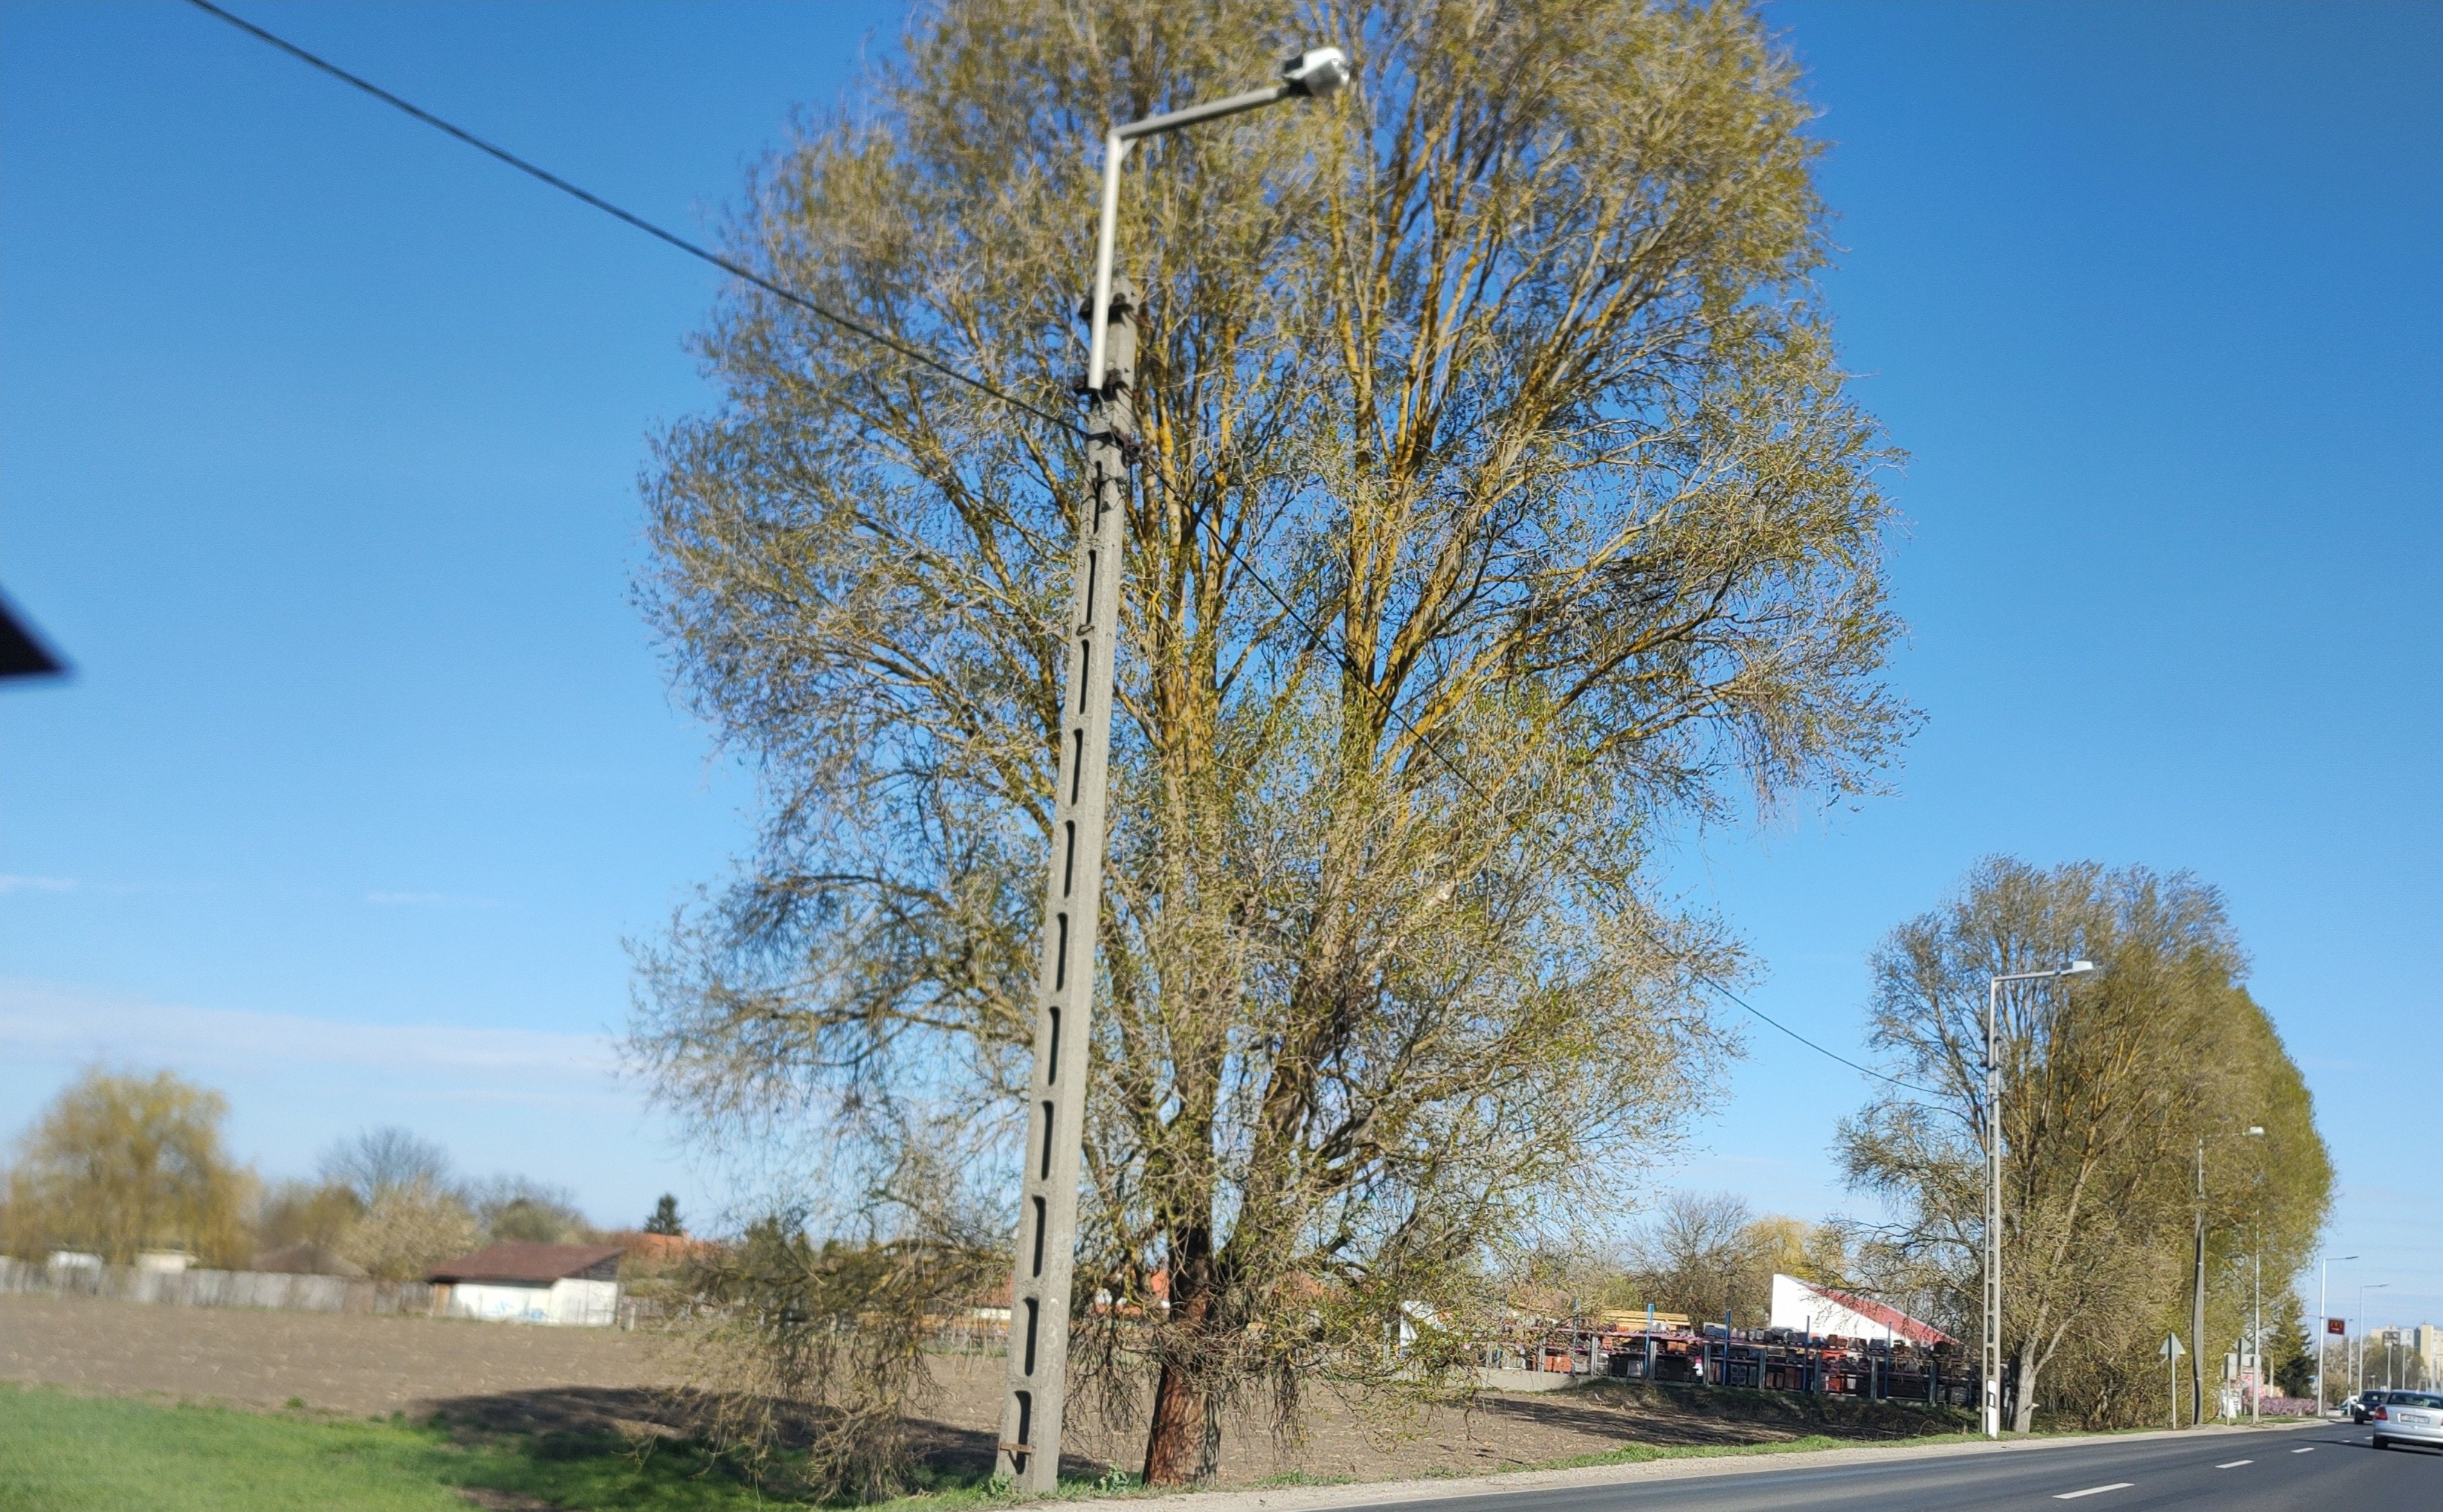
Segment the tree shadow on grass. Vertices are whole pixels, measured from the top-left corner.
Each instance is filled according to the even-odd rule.
[[[473,1492],[533,1498],[530,1505],[599,1507],[626,1512],[796,1504],[772,1501],[775,1486],[707,1443],[716,1404],[703,1394],[664,1388],[559,1387],[440,1398],[422,1404],[417,1417],[465,1454],[475,1474],[464,1483]],[[920,1418],[910,1420],[909,1490],[922,1494],[982,1489],[994,1470],[995,1434]],[[792,1406],[780,1414],[779,1469],[785,1481],[789,1459],[815,1437],[818,1411]],[[1063,1478],[1093,1479],[1105,1466],[1076,1455],[1063,1455]]]

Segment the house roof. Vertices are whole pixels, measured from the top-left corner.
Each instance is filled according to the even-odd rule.
[[[543,1284],[579,1276],[609,1262],[615,1264],[623,1253],[621,1245],[558,1245],[522,1242],[493,1245],[434,1268],[427,1277],[434,1283],[494,1282]]]
[[[1922,1345],[1958,1342],[1944,1332],[1883,1303],[1832,1287],[1791,1278],[1800,1286],[1871,1321],[1883,1325],[1899,1338]]]

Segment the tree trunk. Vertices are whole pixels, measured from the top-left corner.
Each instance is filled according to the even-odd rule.
[[[2016,1391],[2011,1420],[2011,1431],[2020,1435],[2032,1431],[2034,1394],[2040,1367],[2035,1338],[2031,1336],[2023,1342],[2016,1360],[2015,1385]]]
[[[1177,1361],[1165,1361],[1155,1394],[1143,1479],[1148,1485],[1184,1485],[1191,1483],[1201,1463],[1205,1417],[1203,1389]]]
[[[1207,1451],[1208,1387],[1204,1373],[1205,1334],[1214,1320],[1215,1282],[1208,1236],[1195,1235],[1185,1245],[1174,1246],[1169,1279],[1169,1311],[1162,1326],[1163,1362],[1155,1392],[1143,1480],[1147,1485],[1184,1486],[1211,1474]]]

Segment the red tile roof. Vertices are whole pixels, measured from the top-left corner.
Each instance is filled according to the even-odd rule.
[[[1898,1337],[1923,1346],[1958,1342],[1945,1333],[1883,1303],[1828,1286],[1801,1281],[1800,1284],[1836,1303],[1888,1328]]]
[[[613,1279],[623,1249],[619,1245],[593,1246],[509,1243],[494,1245],[432,1269],[427,1279],[436,1283],[494,1282],[540,1284],[579,1277],[600,1266],[604,1273],[597,1279]]]

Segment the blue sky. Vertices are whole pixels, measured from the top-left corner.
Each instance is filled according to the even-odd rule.
[[[397,1121],[443,1140],[469,1172],[515,1170],[571,1186],[599,1222],[636,1222],[664,1189],[703,1210],[720,1192],[615,1076],[607,1039],[627,1011],[626,954],[744,843],[751,789],[673,702],[630,594],[646,435],[709,400],[684,345],[717,290],[707,271],[181,7],[0,3],[0,583],[77,664],[73,682],[0,696],[0,1137],[90,1059],[177,1067],[228,1092],[235,1145],[269,1175],[302,1174],[335,1135]],[[2443,1180],[2432,1154],[2443,1050],[2443,8],[1780,5],[1769,12],[1809,67],[1845,260],[1825,284],[1864,398],[1908,452],[1892,571],[1912,635],[1894,678],[1930,716],[1888,799],[1691,843],[1671,860],[1683,894],[1736,924],[1768,972],[1755,1001],[1828,1045],[1857,1048],[1867,949],[1990,851],[2191,869],[2226,889],[2265,1001],[2307,1075],[2340,1170],[2335,1311],[2370,1280],[2377,1321],[2443,1319]],[[656,219],[709,229],[796,108],[828,106],[900,24],[892,6],[250,6],[245,12]],[[1728,1188],[1806,1217],[1842,1205],[1825,1144],[1864,1093],[1855,1075],[1760,1029],[1694,1159],[1665,1182]]]

